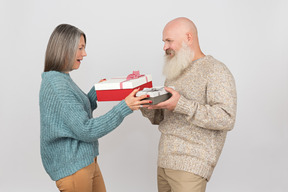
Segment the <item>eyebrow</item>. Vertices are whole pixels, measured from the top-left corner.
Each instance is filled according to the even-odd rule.
[[[171,40],[173,39],[167,38],[162,40],[163,42],[168,41],[173,41]]]

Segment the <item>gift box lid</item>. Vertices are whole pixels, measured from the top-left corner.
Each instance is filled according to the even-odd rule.
[[[149,97],[155,97],[163,95],[168,93],[163,86],[159,86],[159,87],[148,88],[144,88],[143,90],[136,93],[136,95],[137,97],[142,95],[146,95],[147,94],[151,96]],[[174,87],[170,87],[173,88],[174,90]]]
[[[95,90],[103,90],[122,89],[132,89],[148,82],[152,81],[152,76],[150,75],[140,75],[142,76],[132,79],[127,78],[129,77],[123,77],[107,79],[106,81],[103,81],[95,84]]]
[[[171,93],[167,92],[163,86],[161,87],[145,88],[141,91],[138,91],[136,94],[137,97],[142,95],[146,95],[146,94],[150,96],[151,97],[143,99],[144,100],[149,100],[153,102],[145,105],[156,105],[169,99],[172,95]],[[174,87],[170,87],[173,88],[174,90]]]

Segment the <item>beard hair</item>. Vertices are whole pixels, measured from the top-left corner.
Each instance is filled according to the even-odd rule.
[[[166,54],[164,56],[164,60],[163,75],[169,80],[171,80],[177,78],[183,71],[183,70],[187,68],[192,61],[194,57],[194,51],[190,49],[190,48],[187,44],[183,42],[182,45],[181,49],[177,52],[174,52],[176,51],[169,49],[170,50],[166,50]]]

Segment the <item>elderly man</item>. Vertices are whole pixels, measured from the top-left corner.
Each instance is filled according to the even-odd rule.
[[[170,92],[172,96],[169,100],[149,107],[141,109],[142,114],[150,120],[152,124],[159,125],[161,136],[159,145],[158,162],[158,192],[204,192],[206,188],[206,184],[209,180],[220,156],[225,140],[227,132],[233,128],[235,122],[236,110],[236,90],[233,76],[225,65],[211,56],[204,54],[200,49],[196,27],[192,21],[186,18],[176,18],[168,23],[163,30],[163,37],[165,56],[165,64],[163,69],[163,73],[166,77],[165,86],[166,91]],[[174,86],[175,90],[171,88],[167,86]]]

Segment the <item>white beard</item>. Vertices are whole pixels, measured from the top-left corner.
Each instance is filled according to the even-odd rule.
[[[187,68],[192,61],[194,57],[194,52],[189,48],[187,44],[183,43],[181,49],[177,52],[175,54],[174,50],[168,50],[173,53],[171,54],[175,56],[170,56],[170,55],[166,53],[164,56],[165,63],[163,69],[163,75],[169,80],[177,78],[183,71],[186,67]]]

